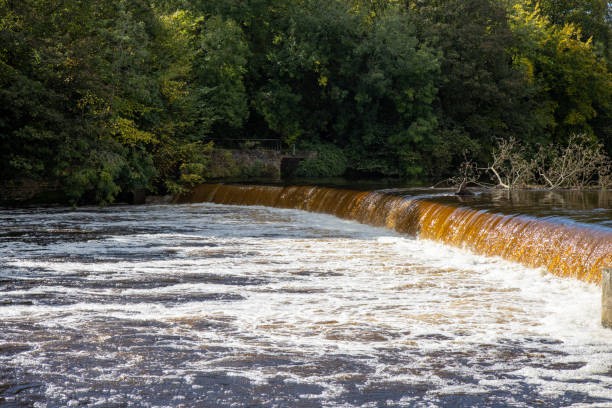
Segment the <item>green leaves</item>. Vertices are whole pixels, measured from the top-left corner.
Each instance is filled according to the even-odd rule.
[[[204,144],[200,142],[184,143],[177,143],[171,140],[167,140],[156,153],[155,158],[160,177],[168,191],[173,194],[178,194],[184,192],[189,188],[196,184],[204,182],[207,175],[208,165],[213,145],[212,143]]]
[[[316,151],[316,157],[307,159],[301,162],[296,172],[296,176],[301,177],[336,177],[344,174],[348,166],[348,161],[341,149],[331,144],[319,144],[314,143],[302,146],[309,151]]]
[[[146,187],[161,192],[179,192],[207,178],[211,145],[203,141],[214,139],[217,145],[230,145],[231,139],[268,138],[281,140],[286,148],[299,144],[323,146],[320,160],[303,163],[305,174],[337,174],[347,167],[358,172],[403,176],[446,176],[467,154],[484,164],[489,160],[494,140],[516,138],[533,150],[537,144],[563,143],[575,132],[588,134],[612,148],[612,82],[609,70],[610,7],[599,0],[542,1],[540,9],[532,0],[511,1],[508,10],[492,0],[412,0],[405,2],[390,0],[251,0],[193,0],[24,0],[0,2],[0,176],[4,181],[25,177],[48,180],[63,186],[73,202],[86,201],[110,202],[124,192]]]
[[[528,124],[524,120],[530,110],[528,95],[529,90],[525,85],[522,71],[514,66],[508,51],[514,44],[512,33],[508,25],[505,10],[494,1],[486,0],[465,1],[459,0],[439,0],[431,2],[412,1],[411,8],[419,17],[418,22],[419,34],[433,47],[439,50],[441,63],[440,74],[435,83],[440,88],[435,103],[439,125],[435,139],[443,144],[429,146],[434,157],[443,149],[450,153],[437,156],[438,162],[429,164],[433,174],[438,174],[442,170],[454,167],[462,159],[463,149],[468,149],[484,161],[495,137],[507,138],[514,134],[525,134],[529,132]],[[447,135],[454,135],[454,140],[448,140]],[[463,143],[466,139],[474,142]]]
[[[431,104],[437,92],[434,81],[440,67],[436,53],[418,40],[410,17],[396,8],[391,8],[386,12],[365,18],[345,3],[312,0],[294,4],[289,7],[287,20],[281,23],[272,40],[263,72],[269,80],[258,89],[253,105],[271,129],[290,145],[299,139],[305,142],[316,140],[333,143],[345,149],[351,163],[359,166],[359,170],[395,174],[407,174],[416,168],[411,164],[419,155],[419,142],[427,137],[426,130],[434,128],[436,122]]]
[[[437,123],[432,105],[437,93],[435,82],[439,74],[439,59],[436,52],[421,42],[416,36],[416,30],[411,17],[392,9],[374,21],[372,28],[365,40],[361,42],[356,52],[366,70],[355,75],[358,86],[356,102],[359,115],[358,121],[363,121],[361,129],[356,130],[361,134],[361,142],[368,149],[384,153],[387,162],[386,167],[377,163],[378,171],[388,174],[415,175],[421,173],[422,167],[414,164],[420,163],[423,150],[422,142],[430,137]],[[379,160],[372,156],[374,164]],[[351,139],[355,140],[357,135],[353,135]]]
[[[565,143],[572,134],[577,132],[598,133],[593,127],[599,112],[610,112],[612,108],[612,74],[608,72],[604,61],[596,55],[591,39],[583,41],[580,31],[575,25],[554,25],[537,7],[532,11],[518,3],[513,9],[511,20],[513,29],[519,37],[520,41],[515,51],[515,60],[524,67],[529,83],[533,85],[535,92],[534,98],[538,103],[537,116],[538,123],[542,125],[540,131],[549,135],[548,140],[558,143]]]
[[[216,123],[224,123],[232,127],[240,127],[248,116],[246,90],[243,83],[249,51],[241,29],[233,20],[225,20],[220,17],[212,17],[202,24],[202,34],[195,39],[196,52],[193,64],[194,84],[194,93],[198,114],[197,123],[205,128],[199,133],[206,134]]]

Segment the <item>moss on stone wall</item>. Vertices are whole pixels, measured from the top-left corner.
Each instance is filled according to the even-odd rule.
[[[275,181],[280,179],[280,165],[282,156],[280,152],[271,150],[242,150],[214,149],[211,156],[208,174],[208,179],[215,180],[233,180],[269,179]]]

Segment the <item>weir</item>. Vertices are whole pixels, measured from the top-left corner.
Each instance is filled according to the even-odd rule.
[[[552,222],[525,216],[514,216],[495,214],[480,210],[452,206],[377,192],[373,192],[306,186],[279,187],[271,186],[248,186],[213,184],[205,184],[196,187],[190,192],[179,197],[177,201],[183,203],[210,202],[222,204],[257,205],[296,209],[329,214],[378,227],[386,227],[399,232],[468,249],[478,254],[489,256],[497,256],[532,267],[542,267],[559,277],[569,277],[600,284],[603,268],[612,265],[612,233],[606,230]]]

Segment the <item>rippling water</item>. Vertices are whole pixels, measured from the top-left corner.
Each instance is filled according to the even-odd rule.
[[[600,328],[600,295],[598,287],[496,259],[480,257],[460,250],[323,215],[283,209],[200,204],[190,205],[0,211],[0,371],[0,406],[35,407],[86,406],[112,407],[273,406],[283,407],[474,406],[612,406],[612,331]]]

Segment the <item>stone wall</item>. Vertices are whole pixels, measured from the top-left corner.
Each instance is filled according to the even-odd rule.
[[[25,178],[21,178],[10,182],[0,182],[0,204],[6,205],[9,204],[16,204],[35,200],[43,195],[57,193],[58,187],[58,183],[55,181],[44,181]]]
[[[292,176],[301,160],[316,157],[316,152],[307,152],[299,151],[291,154],[277,150],[259,149],[246,150],[230,149],[214,149],[211,156],[211,160],[209,168],[209,180],[221,180],[225,179],[232,180],[265,179],[270,180],[277,181],[287,176]]]
[[[278,151],[258,149],[250,150],[218,149],[214,149],[212,153],[209,168],[209,179],[234,179],[267,178],[273,180],[279,180],[280,178],[282,153]]]

